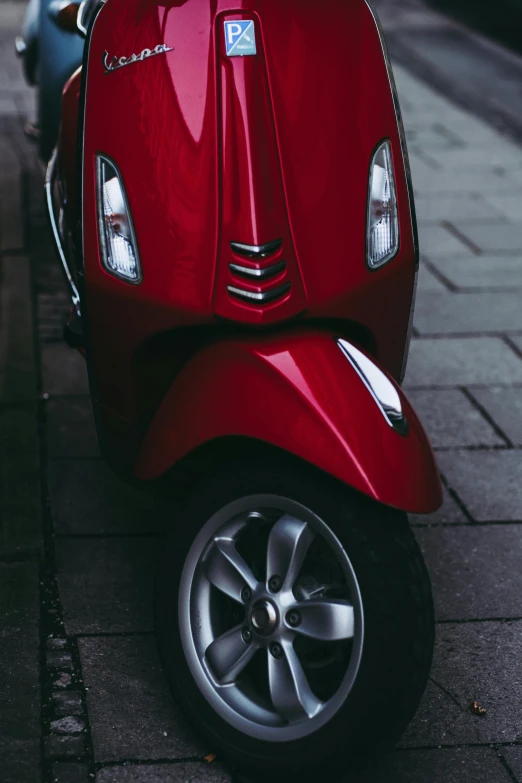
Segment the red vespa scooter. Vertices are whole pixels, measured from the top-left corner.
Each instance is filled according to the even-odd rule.
[[[226,758],[262,777],[317,776],[334,767],[347,769],[363,750],[397,739],[414,713],[426,684],[433,647],[433,613],[429,578],[404,512],[434,512],[442,502],[439,475],[427,437],[399,385],[405,368],[418,259],[414,210],[398,104],[378,22],[366,0],[108,0],[83,2],[78,24],[87,36],[84,66],[64,88],[61,139],[49,167],[46,188],[51,224],[75,305],[66,338],[86,353],[99,437],[106,458],[119,473],[147,483],[196,468],[201,476],[165,547],[156,595],[156,630],[166,678],[191,721]]]

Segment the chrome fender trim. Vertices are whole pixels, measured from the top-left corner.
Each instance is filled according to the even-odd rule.
[[[337,343],[342,352],[350,362],[370,393],[386,421],[395,431],[404,436],[408,435],[408,424],[403,411],[400,396],[393,383],[385,374],[371,359],[350,343],[340,338]]]

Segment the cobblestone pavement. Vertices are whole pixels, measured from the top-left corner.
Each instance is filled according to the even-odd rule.
[[[224,783],[232,778],[224,768],[201,760],[210,750],[189,732],[169,695],[156,656],[150,611],[152,580],[159,537],[172,515],[118,482],[99,459],[82,359],[61,343],[61,322],[68,303],[45,223],[41,173],[34,151],[22,133],[22,120],[32,103],[11,50],[22,4],[5,2],[0,4],[0,321],[0,779],[5,783],[153,783],[181,781]],[[430,518],[411,519],[432,574],[437,612],[437,647],[431,680],[419,712],[396,751],[384,758],[364,783],[522,783],[522,428],[522,211],[522,151],[480,121],[458,109],[402,69],[396,73],[409,138],[420,223],[422,261],[416,317],[407,388],[424,421],[437,450],[446,489],[444,508]],[[488,710],[484,717],[470,712],[473,699]]]

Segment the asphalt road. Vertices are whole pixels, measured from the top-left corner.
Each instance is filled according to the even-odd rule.
[[[462,107],[472,112],[518,142],[522,141],[522,54],[505,46],[500,40],[507,37],[511,45],[522,47],[522,4],[519,18],[513,15],[511,28],[516,32],[510,34],[505,10],[500,18],[496,10],[492,10],[489,17],[485,16],[483,6],[474,4],[472,11],[466,0],[462,0],[461,20],[442,12],[450,0],[434,0],[433,5],[420,0],[373,0],[384,27],[389,49],[393,59]],[[484,35],[490,19],[490,33],[499,39]],[[473,28],[483,28],[480,34]],[[455,15],[455,3],[451,12]]]

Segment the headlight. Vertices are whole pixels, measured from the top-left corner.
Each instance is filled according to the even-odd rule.
[[[99,154],[96,159],[97,193],[97,203],[100,249],[101,260],[105,268],[114,275],[130,282],[137,283],[141,282],[141,272],[135,236],[130,213],[121,177],[114,163]]]
[[[390,142],[386,140],[378,147],[371,162],[369,182],[367,236],[367,265],[372,269],[378,268],[392,259],[399,250],[399,231],[397,209],[397,200]]]

